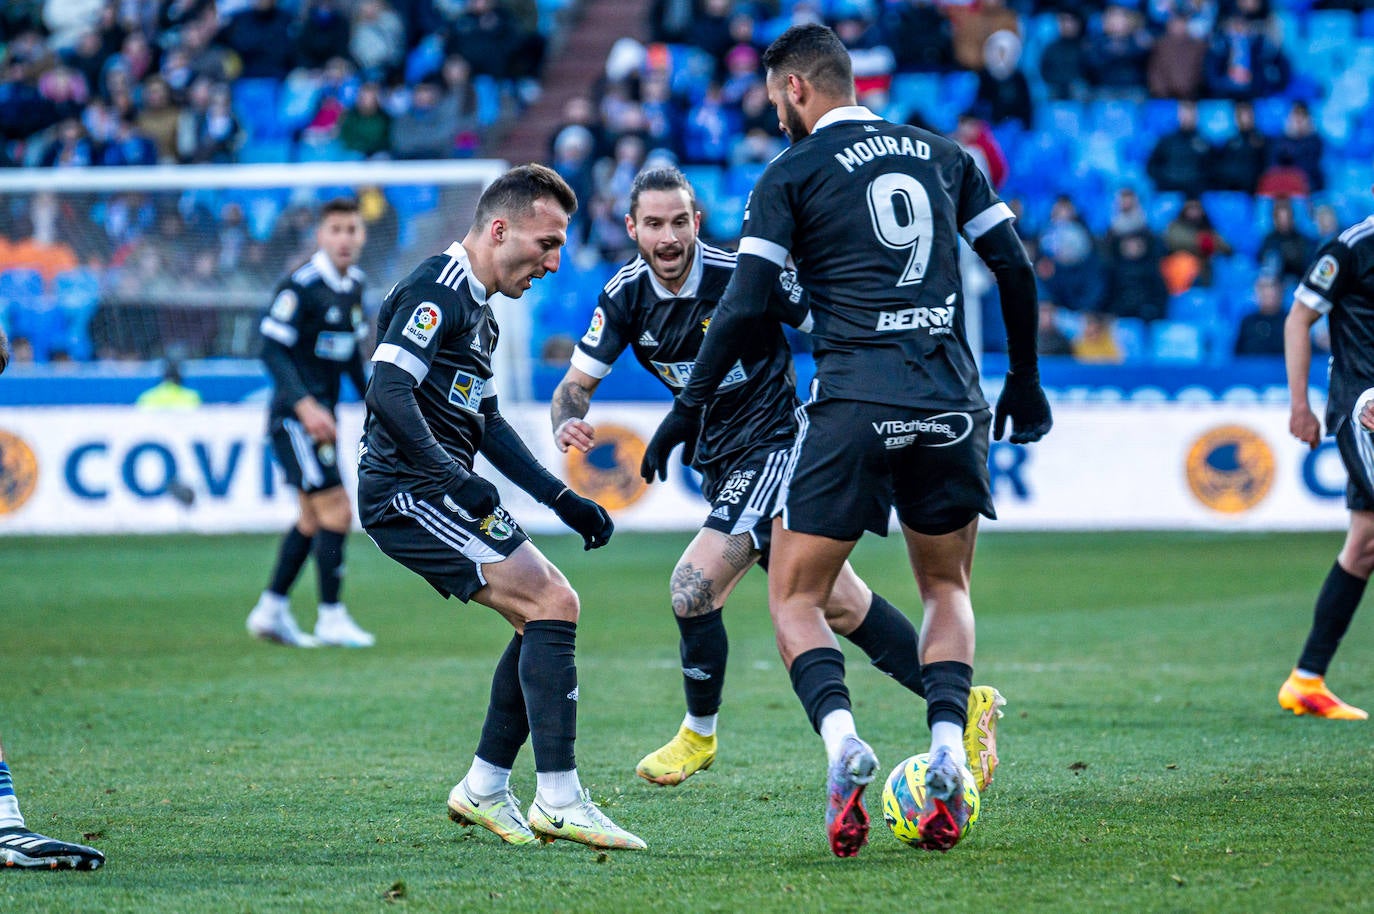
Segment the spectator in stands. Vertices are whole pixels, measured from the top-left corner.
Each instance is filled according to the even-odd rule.
[[[1341,230],[1338,214],[1333,206],[1324,203],[1316,206],[1313,213],[1317,236],[1316,241],[1317,246],[1321,247],[1338,236]]]
[[[1164,254],[1163,242],[1150,230],[1144,210],[1135,191],[1130,188],[1122,188],[1117,193],[1109,229],[1105,238],[1106,256],[1106,275],[1103,308],[1116,316],[1138,318],[1147,322],[1165,317],[1169,294],[1160,269]]]
[[[167,359],[164,365],[161,380],[158,384],[140,393],[134,403],[138,408],[153,410],[187,411],[199,408],[202,403],[202,398],[198,391],[185,385],[179,363],[174,359]]]
[[[44,149],[38,160],[39,165],[45,167],[81,167],[94,164],[96,160],[96,151],[82,123],[75,118],[69,118],[58,125],[54,136]]]
[[[1262,173],[1257,184],[1256,195],[1260,197],[1280,198],[1307,197],[1313,189],[1307,172],[1293,162],[1290,150],[1284,149],[1276,152],[1274,162]]]
[[[158,154],[155,142],[139,128],[136,122],[127,118],[120,118],[117,123],[115,135],[104,147],[101,154],[100,164],[107,166],[148,166],[157,164]]]
[[[1021,54],[1021,41],[1013,32],[999,30],[988,37],[984,51],[985,67],[978,73],[978,84],[974,110],[993,126],[1012,120],[1019,121],[1024,128],[1029,129],[1032,121],[1032,103],[1029,84],[1024,74],[1017,69]]]
[[[1093,236],[1081,217],[1072,199],[1065,195],[1059,195],[1052,208],[1049,221],[1040,237],[1042,260],[1048,261],[1042,279],[1051,299],[1061,306],[1080,311],[1095,311],[1099,309],[1104,289],[1103,267],[1095,249]]]
[[[570,124],[559,131],[555,138],[551,167],[567,182],[581,201],[590,200],[594,186],[593,175],[595,141],[590,131],[582,125]],[[574,228],[570,231],[585,235],[587,221],[585,207],[580,207],[572,221]]]
[[[1179,101],[1177,115],[1179,126],[1177,130],[1161,137],[1152,150],[1147,161],[1147,171],[1157,190],[1176,191],[1195,196],[1206,190],[1208,162],[1212,151],[1211,145],[1198,131],[1197,107],[1193,101]]]
[[[1319,192],[1325,189],[1326,184],[1322,166],[1324,147],[1323,139],[1316,131],[1308,106],[1303,101],[1294,101],[1286,117],[1282,134],[1274,139],[1272,146],[1273,164],[1281,166],[1286,155],[1286,164],[1302,171],[1306,176],[1311,191]]]
[[[646,142],[653,147],[676,151],[680,150],[678,130],[682,115],[672,96],[667,74],[653,73],[646,76],[641,82],[640,92]],[[762,92],[766,103],[766,87],[760,82],[748,89],[745,97]]]
[[[227,86],[202,78],[193,83],[188,96],[188,103],[181,113],[177,131],[177,158],[184,163],[227,163],[232,161],[244,138],[243,131],[233,111],[230,92]]]
[[[355,99],[358,84],[355,78],[353,65],[347,58],[335,56],[328,61],[321,72],[316,90],[315,107],[310,119],[298,134],[298,139],[311,145],[323,145],[335,139],[338,135],[340,123]]]
[[[541,68],[544,49],[541,36],[522,31],[509,10],[492,0],[468,0],[465,11],[452,22],[446,45],[446,52],[461,54],[471,65],[473,74],[515,79],[537,76]]]
[[[422,82],[414,87],[408,108],[394,119],[392,131],[392,150],[396,157],[402,159],[443,159],[455,156],[458,133],[471,129],[474,118],[461,110],[459,99],[453,94],[445,95],[434,82]]]
[[[683,145],[685,161],[695,164],[723,164],[727,159],[731,145],[740,128],[740,116],[737,111],[723,102],[720,84],[713,83],[708,87],[705,97],[689,113],[684,126]]]
[[[695,3],[691,0],[651,0],[648,13],[650,40],[658,42],[683,44],[687,42],[695,18],[700,18]],[[728,12],[729,2],[723,4]]]
[[[294,68],[296,44],[290,15],[277,7],[277,0],[254,0],[253,6],[232,16],[218,35],[216,42],[236,53],[242,62],[241,77],[281,80]]]
[[[1254,287],[1255,310],[1244,315],[1239,324],[1233,350],[1236,356],[1282,356],[1284,352],[1284,325],[1286,317],[1282,300],[1282,286],[1275,278],[1262,274],[1255,280]]]
[[[1270,140],[1257,129],[1253,105],[1249,101],[1239,100],[1234,103],[1234,119],[1237,131],[1217,147],[1210,173],[1209,189],[1243,191],[1253,194],[1256,190],[1261,176],[1268,164]]]
[[[1007,8],[1003,0],[981,0],[977,3],[950,3],[943,8],[951,23],[954,58],[958,66],[974,72],[982,68],[984,61],[984,47],[989,36],[998,31],[1008,31],[1020,37],[1019,21],[1015,11]]]
[[[99,86],[105,63],[110,55],[106,52],[98,32],[93,29],[88,29],[81,34],[74,46],[60,54],[60,59],[67,65],[82,75],[88,88]]]
[[[164,47],[170,47],[181,41],[183,29],[198,21],[216,18],[216,9],[215,0],[161,0],[158,6],[154,33],[162,38]]]
[[[40,95],[36,80],[33,76],[34,69],[28,64],[16,59],[12,54],[5,58],[6,64],[0,79],[0,136],[21,140],[31,137],[56,123],[58,115],[51,103]]]
[[[1072,355],[1076,361],[1088,364],[1120,364],[1125,361],[1125,355],[1113,332],[1113,322],[1109,316],[1096,312],[1084,313],[1081,329],[1072,342]]]
[[[1071,355],[1073,350],[1072,342],[1060,327],[1058,307],[1051,300],[1041,300],[1039,304],[1039,312],[1037,340],[1037,351],[1040,356],[1050,356]]]
[[[726,75],[721,83],[721,98],[726,104],[738,107],[743,97],[750,89],[763,83],[760,67],[760,55],[752,46],[741,44],[733,47],[727,52],[725,60]]]
[[[884,28],[895,57],[897,72],[943,72],[952,68],[953,62],[951,25],[936,0],[899,0],[886,5]]]
[[[56,117],[60,119],[80,118],[83,109],[90,97],[85,78],[77,71],[67,66],[58,66],[50,68],[38,79],[39,94],[49,102]]]
[[[349,51],[365,79],[376,81],[386,81],[396,74],[406,51],[404,23],[385,0],[361,0],[354,12],[351,37],[348,45]]]
[[[630,210],[629,200],[634,178],[644,167],[647,152],[642,139],[636,135],[627,135],[619,138],[616,142],[613,159],[598,162],[595,171],[597,195],[611,201],[613,211],[621,216]]]
[[[297,36],[296,58],[300,66],[313,70],[322,69],[329,60],[339,55],[342,49],[350,47],[352,27],[349,17],[340,9],[338,0],[307,0],[301,11],[301,22]]]
[[[1066,11],[1056,13],[1057,36],[1042,51],[1040,59],[1040,73],[1052,99],[1067,99],[1084,100],[1088,94],[1087,53],[1083,36],[1083,22],[1075,13]]]
[[[1203,69],[1208,47],[1207,42],[1190,30],[1188,18],[1180,9],[1169,16],[1164,34],[1155,41],[1147,65],[1147,84],[1151,97],[1196,100],[1200,95],[1203,83]]]
[[[580,126],[587,130],[593,140],[593,159],[609,154],[613,143],[608,139],[603,124],[591,99],[585,95],[574,95],[565,102],[560,122],[551,133],[550,153],[552,153],[552,143],[565,127],[573,125]]]
[[[1213,38],[1207,54],[1204,67],[1206,87],[1209,95],[1216,97],[1253,99],[1281,93],[1287,86],[1291,75],[1289,63],[1279,48],[1268,39],[1258,24],[1242,14],[1234,13],[1226,18]]]
[[[122,70],[130,85],[138,85],[153,69],[154,57],[153,51],[142,31],[136,29],[127,35],[121,45],[119,53],[110,57],[106,62],[102,75],[107,79],[110,72],[115,69]]]
[[[1212,262],[1214,257],[1232,254],[1232,247],[1215,229],[1200,200],[1191,196],[1184,203],[1179,213],[1167,226],[1164,235],[1165,246],[1170,253],[1192,258],[1196,264],[1196,284],[1206,286],[1212,285]]]
[[[685,43],[703,50],[715,61],[722,61],[728,49],[736,43],[731,34],[731,25],[733,0],[704,0],[700,11],[692,20],[684,38]]]
[[[58,238],[56,225],[52,219],[42,218],[43,212],[56,212],[55,202],[51,201],[46,205],[37,202],[33,209],[40,218],[36,220],[26,213],[17,216],[11,230],[14,241],[6,242],[0,236],[0,261],[6,269],[32,269],[40,274],[46,286],[50,285],[57,274],[77,267],[80,263],[73,249]]]
[[[1286,284],[1299,282],[1315,259],[1316,245],[1314,240],[1300,232],[1296,224],[1292,200],[1277,197],[1273,202],[1272,215],[1272,227],[1263,240],[1258,251],[1257,258],[1261,273],[1273,277]]]
[[[992,131],[986,123],[971,112],[959,116],[953,138],[961,147],[971,155],[994,189],[999,189],[1008,177],[1008,165],[1006,156]]]
[[[1145,73],[1152,42],[1149,32],[1144,28],[1137,13],[1128,7],[1114,1],[1103,11],[1100,33],[1090,35],[1087,41],[1087,75],[1090,83],[1100,93],[1116,97],[1136,98],[1144,95],[1146,80]]]
[[[849,53],[854,76],[857,96],[861,99],[873,92],[889,92],[896,61],[885,34],[878,24],[874,9],[866,0],[842,0],[832,7],[833,29]]]
[[[173,100],[169,86],[162,76],[156,74],[146,79],[143,85],[137,123],[139,127],[154,143],[158,161],[166,163],[174,162],[176,158],[176,145],[177,123],[180,116],[180,108]]]
[[[381,105],[379,86],[374,82],[367,82],[359,87],[353,106],[343,115],[339,124],[338,137],[344,147],[367,158],[388,156],[392,147],[391,134],[392,118]]]

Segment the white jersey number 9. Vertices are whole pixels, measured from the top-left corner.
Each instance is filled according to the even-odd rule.
[[[910,256],[902,275],[896,285],[900,287],[921,282],[930,258],[934,228],[929,196],[922,184],[912,176],[902,173],[887,173],[869,183],[867,195],[872,224],[876,237],[887,247],[898,250],[910,250]]]

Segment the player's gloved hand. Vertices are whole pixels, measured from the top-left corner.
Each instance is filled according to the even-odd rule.
[[[553,501],[550,506],[562,522],[584,538],[584,551],[599,548],[608,543],[614,531],[614,524],[606,510],[595,502],[579,495],[569,488],[565,488]]]
[[[1008,372],[994,412],[993,437],[1001,441],[1009,417],[1012,422],[1011,443],[1022,444],[1038,441],[1049,432],[1053,424],[1050,406],[1039,381],[1038,373],[1020,374]]]
[[[681,460],[684,465],[690,465],[695,455],[697,441],[700,431],[702,407],[685,406],[679,401],[675,400],[673,407],[661,422],[646,448],[641,467],[641,476],[651,484],[655,476],[666,482],[669,455],[678,444],[683,445]]]
[[[458,506],[475,518],[485,518],[492,514],[500,502],[499,492],[493,483],[474,474],[470,474],[449,493]]]

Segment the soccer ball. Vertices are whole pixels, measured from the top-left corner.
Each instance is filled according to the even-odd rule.
[[[910,847],[920,847],[918,822],[925,799],[925,778],[930,759],[929,752],[907,758],[894,768],[885,782],[882,798],[884,820],[897,838]],[[971,813],[960,839],[966,836],[978,818],[980,809],[980,795],[971,772],[963,768],[964,799]]]

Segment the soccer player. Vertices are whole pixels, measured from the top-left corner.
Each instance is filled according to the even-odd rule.
[[[282,540],[269,583],[245,623],[253,636],[293,647],[329,646],[368,647],[375,643],[374,635],[360,628],[340,601],[346,540],[352,521],[351,503],[340,478],[335,410],[345,372],[359,393],[365,388],[364,362],[359,343],[366,332],[362,302],[364,275],[355,265],[365,241],[365,228],[356,200],[341,198],[325,203],[316,233],[319,249],[308,261],[278,284],[273,302],[260,323],[263,360],[271,376],[274,389],[268,416],[272,449],[290,485],[298,490],[299,517]],[[313,635],[301,631],[291,611],[288,593],[313,550],[319,581],[319,607]]]
[[[968,584],[979,515],[994,517],[987,463],[989,426],[999,438],[1010,418],[1013,443],[1035,442],[1053,423],[1038,375],[1035,284],[1032,269],[1012,228],[1012,215],[967,153],[942,136],[886,121],[856,103],[849,55],[834,33],[822,25],[789,27],[764,54],[768,94],[793,145],[769,164],[746,204],[737,268],[718,306],[689,381],[646,449],[644,476],[663,475],[672,447],[695,439],[704,407],[743,349],[783,266],[791,261],[810,296],[817,372],[777,502],[769,575],[770,613],[794,689],[825,744],[829,761],[826,826],[831,848],[837,856],[853,856],[867,839],[869,821],[861,797],[879,765],[871,748],[857,736],[842,659],[822,609],[851,551],[865,529],[884,536],[894,505],[924,604],[920,649],[932,754],[919,824],[924,847],[946,851],[960,838],[969,813],[961,791],[967,756],[962,740],[972,674],[975,629]],[[998,278],[1011,365],[993,418],[981,393],[977,369],[965,332],[957,252],[960,231]]]
[[[92,870],[101,866],[105,859],[103,853],[91,847],[58,841],[29,830],[21,813],[14,789],[11,773],[5,758],[3,745],[0,743],[0,862],[9,867],[61,869],[70,868]],[[8,340],[4,328],[0,326],[0,374],[6,369],[10,355]]]
[[[1331,356],[1325,428],[1334,435],[1348,476],[1345,497],[1351,516],[1345,541],[1317,596],[1313,622],[1297,665],[1278,692],[1279,706],[1298,715],[1309,714],[1330,719],[1367,720],[1368,713],[1341,700],[1325,685],[1325,674],[1359,604],[1374,566],[1374,404],[1374,263],[1374,215],[1349,228],[1323,245],[1298,287],[1285,326],[1285,360],[1290,399],[1289,433],[1316,449],[1322,436],[1322,425],[1308,402],[1308,381],[1312,355],[1310,328],[1323,314],[1329,317]]]
[[[440,594],[494,608],[516,631],[493,674],[488,710],[471,769],[449,794],[449,815],[460,823],[482,825],[513,845],[560,838],[600,847],[642,850],[645,842],[611,822],[581,788],[574,758],[578,692],[574,652],[580,600],[560,571],[544,557],[500,504],[497,487],[472,471],[477,453],[583,537],[586,550],[606,545],[615,527],[603,507],[574,493],[537,461],[499,411],[491,361],[499,330],[487,300],[496,293],[519,299],[534,280],[558,269],[569,219],[578,206],[574,193],[554,171],[538,164],[510,169],[484,191],[466,237],[427,260],[389,292],[379,313],[374,372],[365,397],[368,411],[360,456],[358,499],[363,526],[384,553],[426,579]],[[536,798],[525,816],[508,783],[514,761],[527,736],[532,740],[537,779]]]
[[[749,333],[750,344],[705,410],[703,436],[692,463],[702,474],[711,512],[675,567],[670,581],[671,601],[678,627],[687,715],[674,739],[639,762],[638,775],[659,785],[674,785],[715,762],[717,748],[716,728],[729,646],[722,611],[736,584],[756,561],[766,567],[772,523],[772,506],[796,433],[796,379],[787,344],[777,323],[761,323]],[[595,428],[584,420],[597,387],[625,348],[632,347],[637,360],[673,393],[683,388],[716,304],[735,268],[736,255],[698,240],[700,216],[690,183],[677,168],[643,171],[633,182],[625,227],[640,252],[606,284],[587,331],[572,355],[572,364],[553,396],[551,419],[558,448],[588,451],[595,441]],[[873,593],[846,562],[824,609],[828,625],[863,649],[879,669],[920,695],[918,633],[908,618],[880,595]],[[981,788],[991,781],[996,762],[995,722],[1004,701],[994,688],[981,686],[971,690],[966,744]],[[792,272],[783,272],[771,291],[769,311],[794,326],[805,321],[807,301]]]

